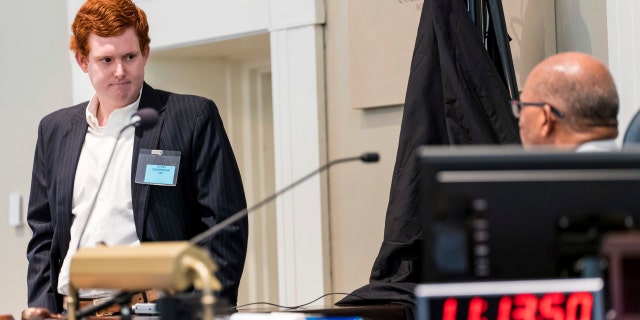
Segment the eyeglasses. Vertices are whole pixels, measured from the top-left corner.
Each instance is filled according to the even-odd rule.
[[[549,105],[551,112],[555,114],[558,118],[564,118],[565,116],[564,114],[548,103],[544,102],[524,102],[517,100],[511,100],[510,102],[513,114],[516,118],[519,118],[521,113],[522,108],[527,106],[544,107],[545,105]]]

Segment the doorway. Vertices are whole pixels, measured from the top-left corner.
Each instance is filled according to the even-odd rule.
[[[226,40],[152,52],[146,68],[145,78],[152,87],[178,93],[193,94],[212,99],[217,105],[239,166],[243,181],[248,207],[256,203],[275,192],[274,134],[273,129],[272,87],[270,59],[270,39],[267,33]],[[250,230],[247,258],[239,292],[238,305],[259,301],[278,303],[278,277],[276,211],[275,203],[270,203],[250,214],[249,219]]]

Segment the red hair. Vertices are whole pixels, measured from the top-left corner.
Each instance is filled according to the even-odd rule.
[[[134,28],[139,41],[141,51],[147,50],[150,40],[148,33],[149,29],[146,14],[130,0],[87,0],[79,10],[75,17],[72,27],[72,34],[70,42],[70,49],[76,53],[86,57],[90,51],[88,42],[89,36],[93,33],[101,37],[111,37],[121,35],[129,28]]]

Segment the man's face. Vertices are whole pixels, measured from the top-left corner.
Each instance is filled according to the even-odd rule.
[[[111,37],[101,37],[91,33],[88,42],[90,51],[87,57],[76,55],[76,60],[83,71],[87,73],[99,99],[101,107],[112,108],[121,108],[136,101],[144,80],[144,69],[148,56],[148,50],[142,51],[139,45],[138,38],[133,28],[129,28],[122,35]]]

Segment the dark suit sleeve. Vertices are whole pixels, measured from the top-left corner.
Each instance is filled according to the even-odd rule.
[[[246,207],[246,203],[241,178],[233,152],[216,107],[212,101],[207,100],[208,106],[206,116],[201,116],[197,120],[192,148],[194,152],[194,188],[197,194],[196,199],[201,213],[201,221],[210,227],[223,220]],[[216,274],[223,287],[220,296],[227,298],[232,305],[236,303],[239,283],[243,271],[247,248],[248,228],[248,221],[246,217],[227,227],[211,238],[204,244],[210,251],[220,270]]]
[[[28,245],[27,251],[28,265],[28,307],[43,307],[53,311],[57,310],[55,298],[56,289],[52,288],[50,271],[51,257],[51,248],[54,230],[47,196],[47,180],[45,175],[47,162],[44,155],[44,150],[43,125],[41,122],[38,132],[38,139],[34,159],[27,221],[32,231],[33,235]]]

